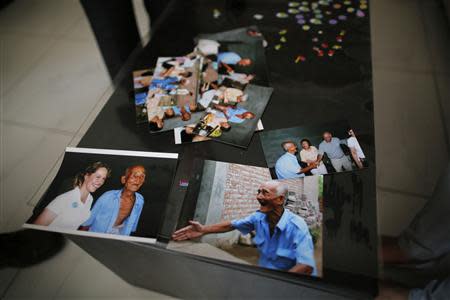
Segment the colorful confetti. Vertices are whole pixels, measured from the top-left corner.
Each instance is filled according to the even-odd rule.
[[[214,9],[213,12],[213,17],[217,19],[218,18],[222,15],[221,14],[220,10],[216,9]]]
[[[257,20],[261,20],[265,17],[261,14],[256,14],[252,17]]]
[[[356,15],[357,17],[361,18],[365,16],[365,13],[361,10],[357,10]]]
[[[302,55],[298,55],[295,60],[295,63],[303,62],[306,61],[306,57]]]
[[[276,15],[277,18],[287,18],[289,15],[286,13],[282,12],[278,12]]]

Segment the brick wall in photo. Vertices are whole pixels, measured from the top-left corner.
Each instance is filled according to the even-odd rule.
[[[264,168],[234,164],[230,164],[226,178],[225,184],[224,201],[221,220],[231,220],[244,217],[254,212],[259,208],[259,204],[256,199],[257,190],[261,184],[271,179],[270,173],[268,169]]]

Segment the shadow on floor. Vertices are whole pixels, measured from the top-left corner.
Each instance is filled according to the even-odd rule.
[[[56,233],[32,230],[22,230],[10,233],[0,234],[0,268],[9,267],[23,268],[40,263],[56,255],[60,251],[61,251],[66,243],[66,241],[62,234]]]

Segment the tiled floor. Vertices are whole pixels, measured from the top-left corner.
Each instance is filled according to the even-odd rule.
[[[111,84],[90,28],[78,0],[15,0],[12,4],[0,12],[0,83],[0,105],[1,171],[0,232],[17,230],[33,208],[29,204],[40,189],[49,170],[56,167],[66,146],[75,145],[92,118],[92,112],[99,109],[111,90]],[[450,40],[448,24],[432,0],[372,0],[371,4],[372,38],[377,156],[377,175],[380,233],[397,235],[408,223],[430,196],[439,173],[448,160],[450,123]],[[131,286],[93,259],[74,244],[70,243],[57,256],[36,266],[20,270],[12,269],[0,270],[0,297],[7,299],[30,298],[52,299],[81,298],[162,298],[166,296]],[[148,20],[141,0],[133,0],[137,14],[138,26],[143,37],[148,37]]]
[[[432,0],[422,1],[398,0],[372,0],[372,35],[374,98],[377,162],[377,179],[379,211],[379,233],[396,235],[404,228],[431,195],[436,181],[449,159],[450,105],[450,76],[449,27],[441,9]]]

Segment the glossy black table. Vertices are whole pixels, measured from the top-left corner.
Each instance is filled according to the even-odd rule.
[[[182,298],[252,298],[267,297],[346,298],[350,297],[369,298],[377,292],[377,239],[375,180],[375,157],[369,15],[367,9],[365,18],[355,18],[339,25],[321,25],[322,35],[332,41],[340,31],[345,30],[344,47],[332,56],[317,57],[311,49],[314,32],[304,31],[293,20],[275,18],[275,12],[287,10],[287,1],[179,1],[173,0],[154,29],[149,44],[132,58],[129,65],[122,70],[123,78],[119,79],[115,91],[79,144],[79,147],[169,152],[180,153],[179,169],[174,182],[188,178],[195,158],[232,162],[267,167],[258,135],[254,136],[247,150],[215,142],[207,142],[175,146],[172,132],[150,134],[145,126],[136,126],[135,120],[131,71],[153,66],[159,56],[178,56],[191,52],[194,46],[194,37],[199,34],[217,32],[256,24],[268,41],[266,56],[269,79],[274,92],[262,118],[266,130],[341,120],[346,120],[361,133],[359,137],[370,163],[369,169],[324,177],[325,210],[324,215],[324,280],[317,279],[224,262],[178,253],[165,249],[163,245],[146,245],[110,240],[70,236],[81,247],[124,279],[132,284]],[[174,186],[157,239],[163,242],[168,240],[183,218],[189,218],[190,204],[183,202],[185,190],[181,187]],[[281,29],[288,29],[287,42],[280,51],[274,49]],[[306,61],[297,63],[293,60],[301,53],[307,57]],[[257,13],[265,15],[263,20],[257,22],[252,16]],[[222,15],[217,19],[213,17],[213,9],[219,9]]]

